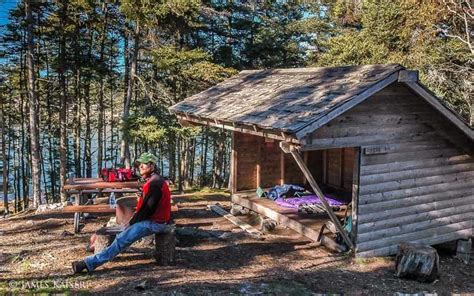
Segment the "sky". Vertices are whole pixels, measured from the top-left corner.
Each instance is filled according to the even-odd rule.
[[[8,19],[9,11],[15,7],[16,7],[19,1],[20,0],[0,0],[0,25],[4,25],[8,23]]]
[[[9,13],[13,8],[15,8],[20,0],[0,0],[0,36],[4,30],[3,26],[4,26],[9,23],[8,19]],[[0,58],[0,65],[4,63],[5,59],[4,58]],[[1,51],[3,47],[1,43],[0,44],[0,51]]]

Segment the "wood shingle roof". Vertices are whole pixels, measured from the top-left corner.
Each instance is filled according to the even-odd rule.
[[[172,112],[179,114],[188,114],[205,119],[218,120],[240,124],[254,125],[260,128],[278,130],[289,133],[294,133],[322,117],[332,110],[391,74],[404,68],[396,64],[389,65],[375,65],[315,68],[282,69],[268,70],[242,71],[237,75],[202,92],[188,98],[170,108]]]
[[[398,64],[377,64],[373,65],[311,68],[257,70],[246,70],[202,92],[192,96],[168,108],[180,118],[192,122],[227,128],[233,130],[244,127],[250,133],[259,131],[275,133],[282,133],[283,139],[289,137],[298,141],[308,134],[356,105],[393,82],[403,82],[414,91],[461,129],[473,140],[474,130],[446,105],[418,82],[418,75],[416,71],[408,71],[402,66]]]

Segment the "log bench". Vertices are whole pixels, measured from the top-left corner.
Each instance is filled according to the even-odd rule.
[[[176,240],[175,233],[175,226],[171,225],[168,233],[156,233],[154,236],[154,242],[155,248],[153,252],[153,256],[158,265],[165,266],[171,265],[174,263],[175,255]],[[116,236],[120,233],[122,229],[118,227],[103,227],[96,231],[95,235],[96,237],[94,243],[94,254],[98,253],[109,246],[114,240]]]
[[[173,224],[168,233],[159,233],[155,234],[155,246],[154,257],[157,263],[162,266],[168,266],[174,264],[175,257],[176,237],[175,232],[176,228]]]

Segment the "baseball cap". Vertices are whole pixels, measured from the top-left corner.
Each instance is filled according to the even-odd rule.
[[[147,163],[151,162],[156,164],[158,160],[158,158],[153,154],[149,152],[144,152],[146,153],[141,154],[139,158],[136,161],[136,162],[141,163]]]

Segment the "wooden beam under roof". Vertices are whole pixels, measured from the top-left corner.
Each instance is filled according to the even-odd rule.
[[[299,144],[299,141],[290,135],[283,133],[279,131],[274,131],[258,128],[260,129],[255,130],[255,126],[249,126],[241,125],[237,123],[233,122],[229,122],[209,120],[188,115],[188,116],[176,113],[177,118],[181,122],[183,120],[195,125],[203,125],[220,128],[232,131],[240,132],[259,136],[278,140],[290,142],[295,144]]]

